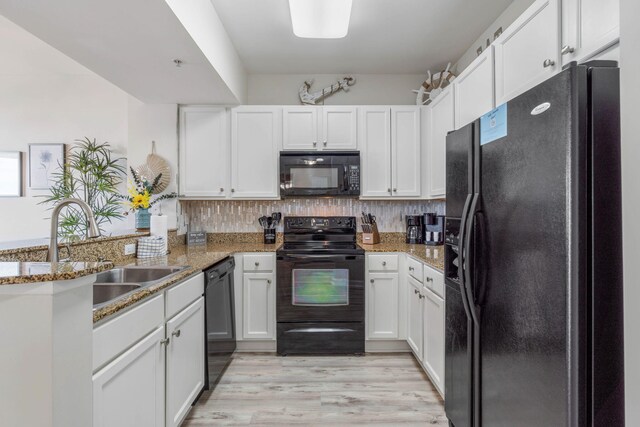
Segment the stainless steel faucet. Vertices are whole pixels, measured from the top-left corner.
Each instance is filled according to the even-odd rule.
[[[95,238],[100,236],[100,232],[93,213],[89,205],[81,199],[73,198],[62,199],[58,204],[55,205],[52,211],[50,238],[50,244],[47,256],[47,262],[58,262],[58,228],[59,214],[62,208],[70,204],[76,204],[83,210],[89,223],[89,227],[87,231],[87,238]]]

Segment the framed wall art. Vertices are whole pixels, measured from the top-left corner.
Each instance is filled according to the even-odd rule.
[[[0,151],[0,197],[21,197],[23,194],[23,182],[22,153],[18,151]]]
[[[51,186],[53,173],[60,169],[60,165],[64,165],[65,155],[65,144],[29,144],[29,188],[36,190],[48,190]]]

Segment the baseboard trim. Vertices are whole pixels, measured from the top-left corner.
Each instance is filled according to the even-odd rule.
[[[276,352],[276,340],[244,340],[242,341],[237,341],[236,352]]]
[[[372,352],[384,353],[387,352],[411,352],[411,349],[406,340],[369,340],[365,342],[365,352],[369,353]]]

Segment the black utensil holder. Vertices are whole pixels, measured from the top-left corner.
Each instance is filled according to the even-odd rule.
[[[271,228],[269,229],[264,229],[264,244],[275,244],[276,242],[276,230],[275,228]]]

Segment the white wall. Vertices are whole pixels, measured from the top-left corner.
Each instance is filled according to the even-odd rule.
[[[469,48],[457,62],[453,68],[456,74],[460,74],[477,56],[476,50],[481,45],[484,51],[486,47],[486,39],[489,38],[493,43],[495,31],[500,27],[504,30],[516,20],[535,0],[513,0],[513,2],[485,31]]]
[[[127,133],[127,94],[113,85],[59,52],[0,15],[0,55],[3,59],[0,69],[0,150],[17,150],[27,153],[29,143],[69,143],[86,136],[111,143],[120,156],[126,155]],[[44,206],[36,204],[42,200],[33,196],[44,193],[27,191],[25,198],[0,198],[0,241],[42,237],[49,235],[49,215]]]
[[[621,89],[622,135],[622,169],[623,223],[625,295],[625,345],[626,425],[631,426],[640,425],[640,349],[640,333],[638,327],[640,323],[640,311],[637,307],[640,297],[640,264],[638,260],[640,253],[640,224],[638,220],[640,209],[640,191],[637,186],[640,181],[640,169],[637,164],[640,157],[640,127],[638,101],[640,97],[640,51],[638,47],[640,40],[640,27],[637,22],[640,15],[640,2],[636,0],[621,0]]]
[[[178,169],[178,153],[177,130],[178,108],[177,104],[145,104],[130,96],[128,100],[128,162],[134,168],[146,162],[146,157],[151,151],[152,141],[156,141],[156,154],[167,160],[171,167],[172,180],[166,192],[177,191],[176,176]],[[162,202],[162,213],[168,215],[168,223],[170,228],[176,227],[176,200],[168,200]],[[131,214],[128,222],[130,228],[134,228],[133,216]],[[151,212],[158,213],[155,205]]]
[[[326,105],[415,105],[416,95],[410,91],[418,88],[426,78],[426,73],[422,75],[408,74],[404,75],[390,74],[359,74],[353,75],[356,79],[356,83],[346,92],[340,91],[324,99]],[[300,105],[298,90],[306,80],[313,78],[314,82],[310,91],[316,91],[329,86],[346,75],[320,74],[253,74],[248,76],[248,105],[267,105],[271,104],[284,105]]]

